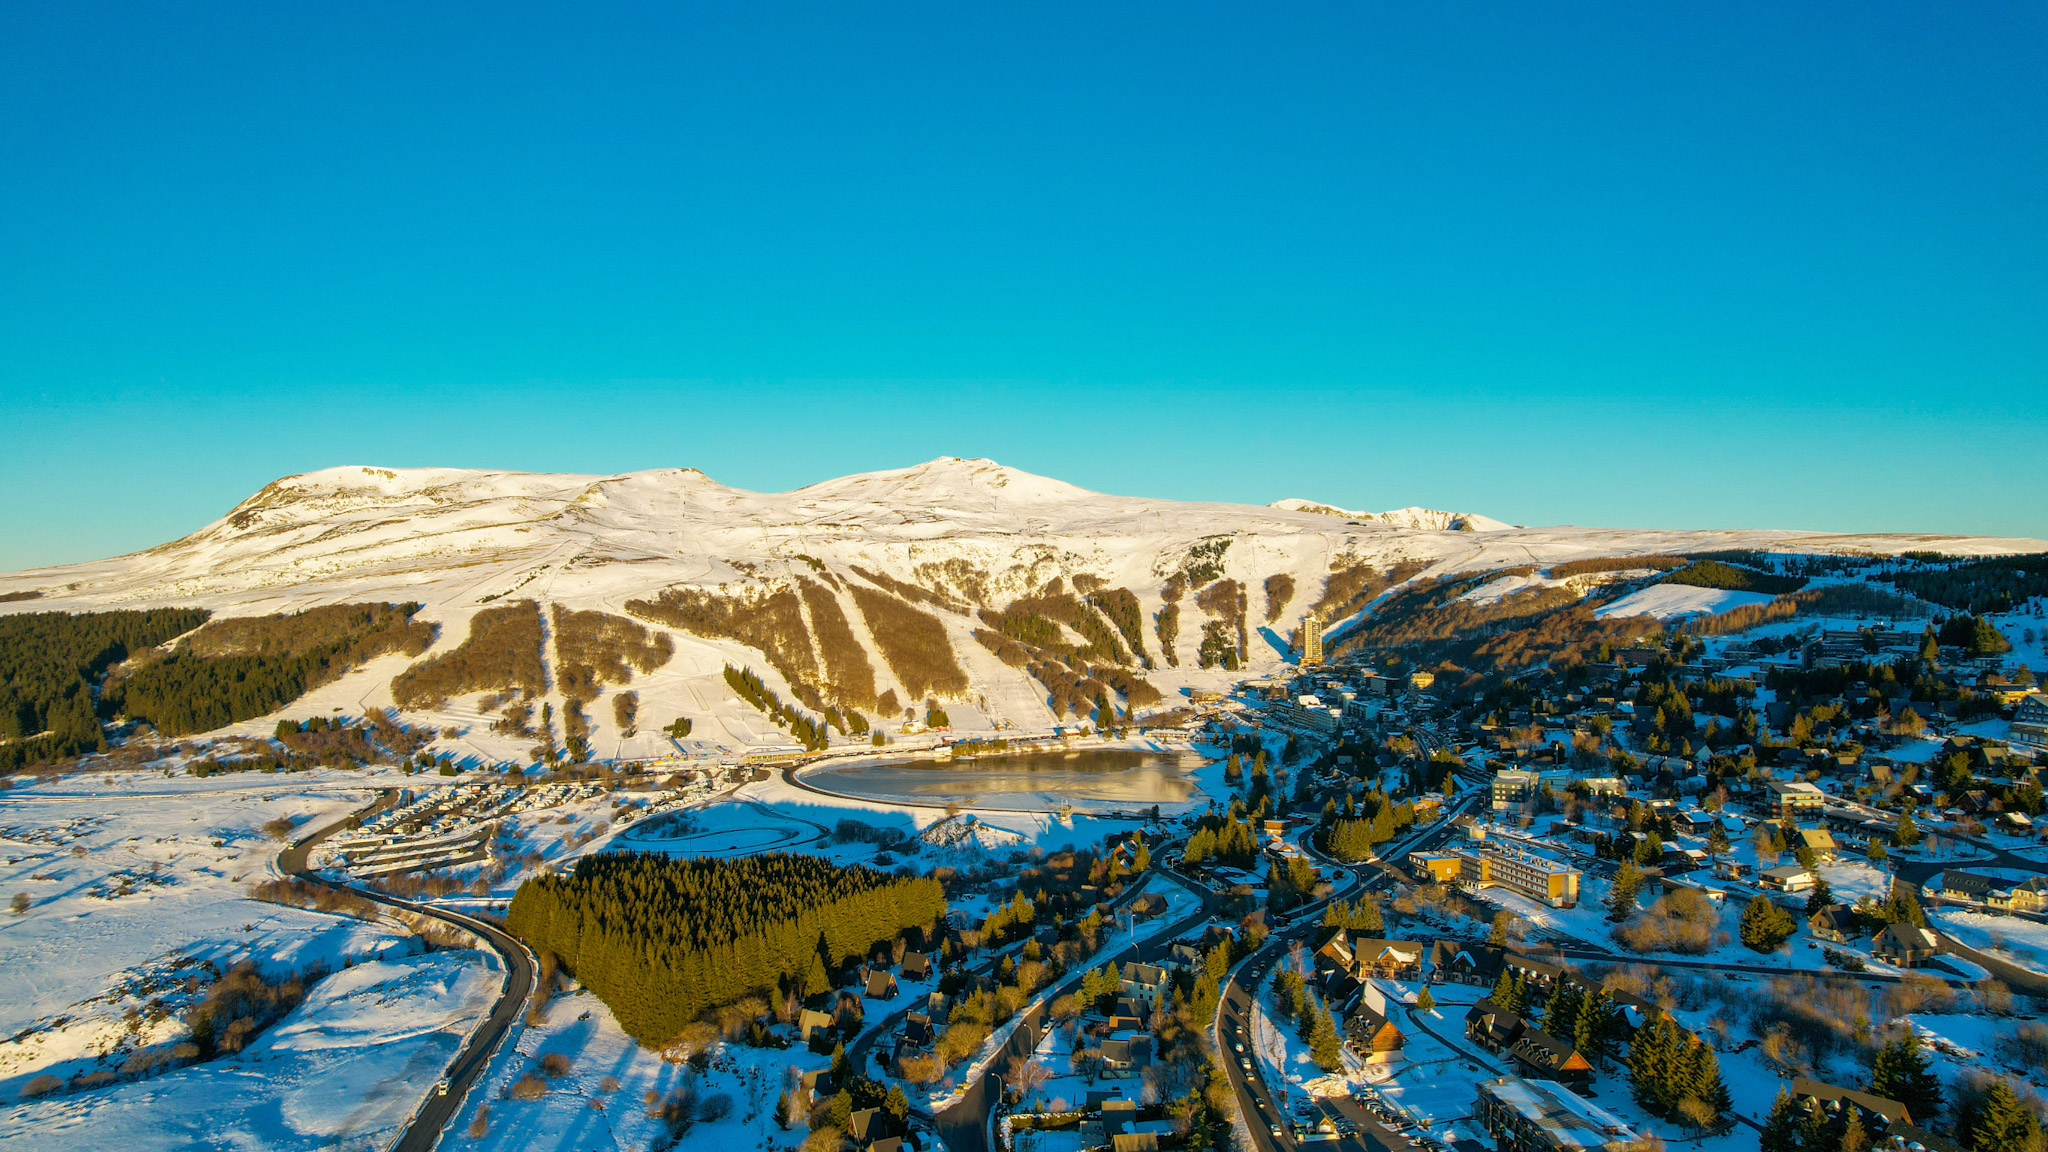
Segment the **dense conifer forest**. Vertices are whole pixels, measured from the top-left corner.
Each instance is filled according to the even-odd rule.
[[[72,614],[59,612],[0,615],[0,742],[0,768],[14,768],[104,749],[106,745],[93,692],[93,684],[113,666],[203,624],[210,615],[205,609],[161,609]]]
[[[508,925],[538,953],[549,953],[611,1007],[624,1030],[647,1045],[664,1045],[705,1012],[750,994],[793,990],[806,996],[830,989],[830,971],[909,928],[932,925],[947,908],[940,882],[929,878],[896,878],[861,867],[841,868],[812,856],[773,854],[729,860],[609,853],[582,859],[567,878],[545,873],[522,884],[509,908]]]
[[[1699,560],[1664,576],[1657,582],[1707,588],[1777,595],[1789,594],[1800,590],[1807,583],[1803,577],[1781,576],[1711,560]]]
[[[163,659],[150,661],[128,674],[111,678],[102,697],[105,709],[151,723],[161,734],[175,736],[207,731],[271,712],[377,656],[397,651],[415,656],[432,644],[434,626],[412,620],[420,604],[332,604],[292,614],[219,619],[205,625]]]
[[[1929,567],[1875,576],[1923,600],[1972,614],[2008,612],[2033,597],[2048,597],[2048,555],[2038,554],[1962,560],[1940,557],[1930,558],[1941,567]]]

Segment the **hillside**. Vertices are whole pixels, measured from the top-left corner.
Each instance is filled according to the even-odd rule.
[[[1571,527],[1519,528],[1475,514],[1412,509],[1368,515],[1295,500],[1268,507],[1111,496],[980,460],[943,458],[915,467],[850,476],[779,494],[731,489],[689,468],[600,476],[444,469],[335,468],[277,480],[193,535],[130,556],[0,576],[0,612],[157,607],[207,608],[218,621],[343,604],[419,606],[408,627],[435,630],[430,645],[410,640],[349,648],[295,702],[227,729],[267,735],[277,720],[399,704],[427,725],[459,730],[434,750],[488,759],[519,757],[554,723],[602,757],[668,751],[659,730],[680,716],[691,721],[690,739],[731,747],[791,743],[798,718],[844,741],[939,701],[955,729],[1038,728],[1091,715],[1099,699],[1141,712],[1170,705],[1188,687],[1214,687],[1285,662],[1289,636],[1312,606],[1344,629],[1382,594],[1444,578],[1604,558],[1747,549],[1808,553],[2003,553],[2048,550],[2042,541],[1931,536],[1849,536],[1777,531],[1628,531]],[[203,680],[205,653],[164,651],[139,661],[170,661]],[[727,666],[754,672],[760,688],[737,689]]]

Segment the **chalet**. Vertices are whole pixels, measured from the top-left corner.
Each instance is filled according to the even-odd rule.
[[[1998,882],[1988,877],[1956,870],[1947,870],[1930,877],[1922,886],[1922,893],[1927,897],[1975,903],[1985,903],[1995,888],[1999,887]]]
[[[1468,1012],[1465,1024],[1466,1036],[1469,1041],[1489,1051],[1503,1052],[1518,1039],[1527,1026],[1520,1015],[1497,1005],[1489,997],[1478,1000]]]
[[[887,1000],[894,999],[898,994],[898,985],[894,975],[885,971],[875,971],[870,974],[864,987],[864,994],[868,999]]]
[[[1817,939],[1833,943],[1846,943],[1863,935],[1864,927],[1862,918],[1851,908],[1841,905],[1832,905],[1815,912],[1808,917],[1808,923],[1811,934]]]
[[[829,1013],[804,1008],[799,1014],[798,1027],[800,1039],[808,1043],[817,1035],[830,1031],[833,1026],[833,1017]]]
[[[1468,943],[1451,939],[1440,939],[1433,943],[1428,954],[1432,980],[1489,987],[1496,982],[1502,961],[1503,949],[1493,945]]]
[[[1578,1086],[1589,1084],[1593,1074],[1592,1064],[1569,1042],[1534,1027],[1525,1027],[1506,1049],[1506,1053],[1528,1077]]]
[[[847,1134],[858,1147],[869,1148],[875,1142],[894,1135],[895,1118],[879,1108],[867,1108],[852,1112],[848,1121]]]
[[[1912,1124],[1912,1119],[1905,1105],[1895,1100],[1802,1077],[1794,1077],[1791,1094],[1799,1103],[1817,1107],[1832,1120],[1845,1123],[1847,1115],[1853,1112],[1861,1118],[1865,1130],[1874,1141],[1882,1139],[1895,1124]]]
[[[1509,953],[1504,959],[1503,964],[1511,974],[1522,979],[1532,988],[1548,991],[1554,989],[1565,974],[1561,966],[1541,961],[1516,953]]]
[[[1889,925],[1878,934],[1872,945],[1872,954],[1885,962],[1908,968],[1920,966],[1930,960],[1942,950],[1938,938],[1931,930],[1903,922],[1898,922]]]
[[[800,1080],[800,1092],[807,1108],[813,1107],[834,1095],[837,1090],[836,1080],[829,1069],[818,1069],[803,1073]]]
[[[921,1012],[911,1012],[905,1016],[904,1037],[915,1044],[924,1045],[932,1043],[936,1038],[936,1031],[928,1014]]]
[[[1837,845],[1830,833],[1822,828],[1803,828],[1797,830],[1797,841],[1814,854],[1817,859],[1824,862],[1834,860],[1837,854]]]
[[[1986,902],[1992,906],[2013,911],[2039,914],[2048,909],[2048,877],[2036,876],[2026,881],[1991,893]]]
[[[1803,867],[1793,864],[1764,869],[1759,876],[1759,883],[1765,888],[1789,893],[1803,891],[1813,888],[1815,877]]]
[[[932,967],[929,955],[922,952],[905,952],[901,966],[902,974],[905,979],[920,980],[928,979],[932,973]]]

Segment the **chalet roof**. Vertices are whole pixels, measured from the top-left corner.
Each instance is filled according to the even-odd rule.
[[[1845,1103],[1854,1105],[1866,1113],[1882,1117],[1888,1123],[1911,1122],[1911,1117],[1905,1105],[1895,1100],[1802,1077],[1794,1077],[1792,1091],[1794,1097],[1815,1099],[1824,1105],[1840,1106]]]
[[[1591,1066],[1570,1042],[1533,1027],[1525,1027],[1508,1049],[1511,1055],[1539,1069],[1552,1073],[1564,1071],[1590,1071]]]

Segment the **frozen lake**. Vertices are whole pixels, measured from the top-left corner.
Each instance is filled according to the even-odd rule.
[[[960,761],[904,761],[817,767],[800,773],[804,783],[820,789],[867,800],[935,804],[956,801],[972,807],[1041,811],[1069,806],[1088,811],[1143,808],[1156,804],[1171,812],[1202,797],[1193,772],[1212,761],[1202,755],[1127,749],[1088,749],[1005,754]]]

